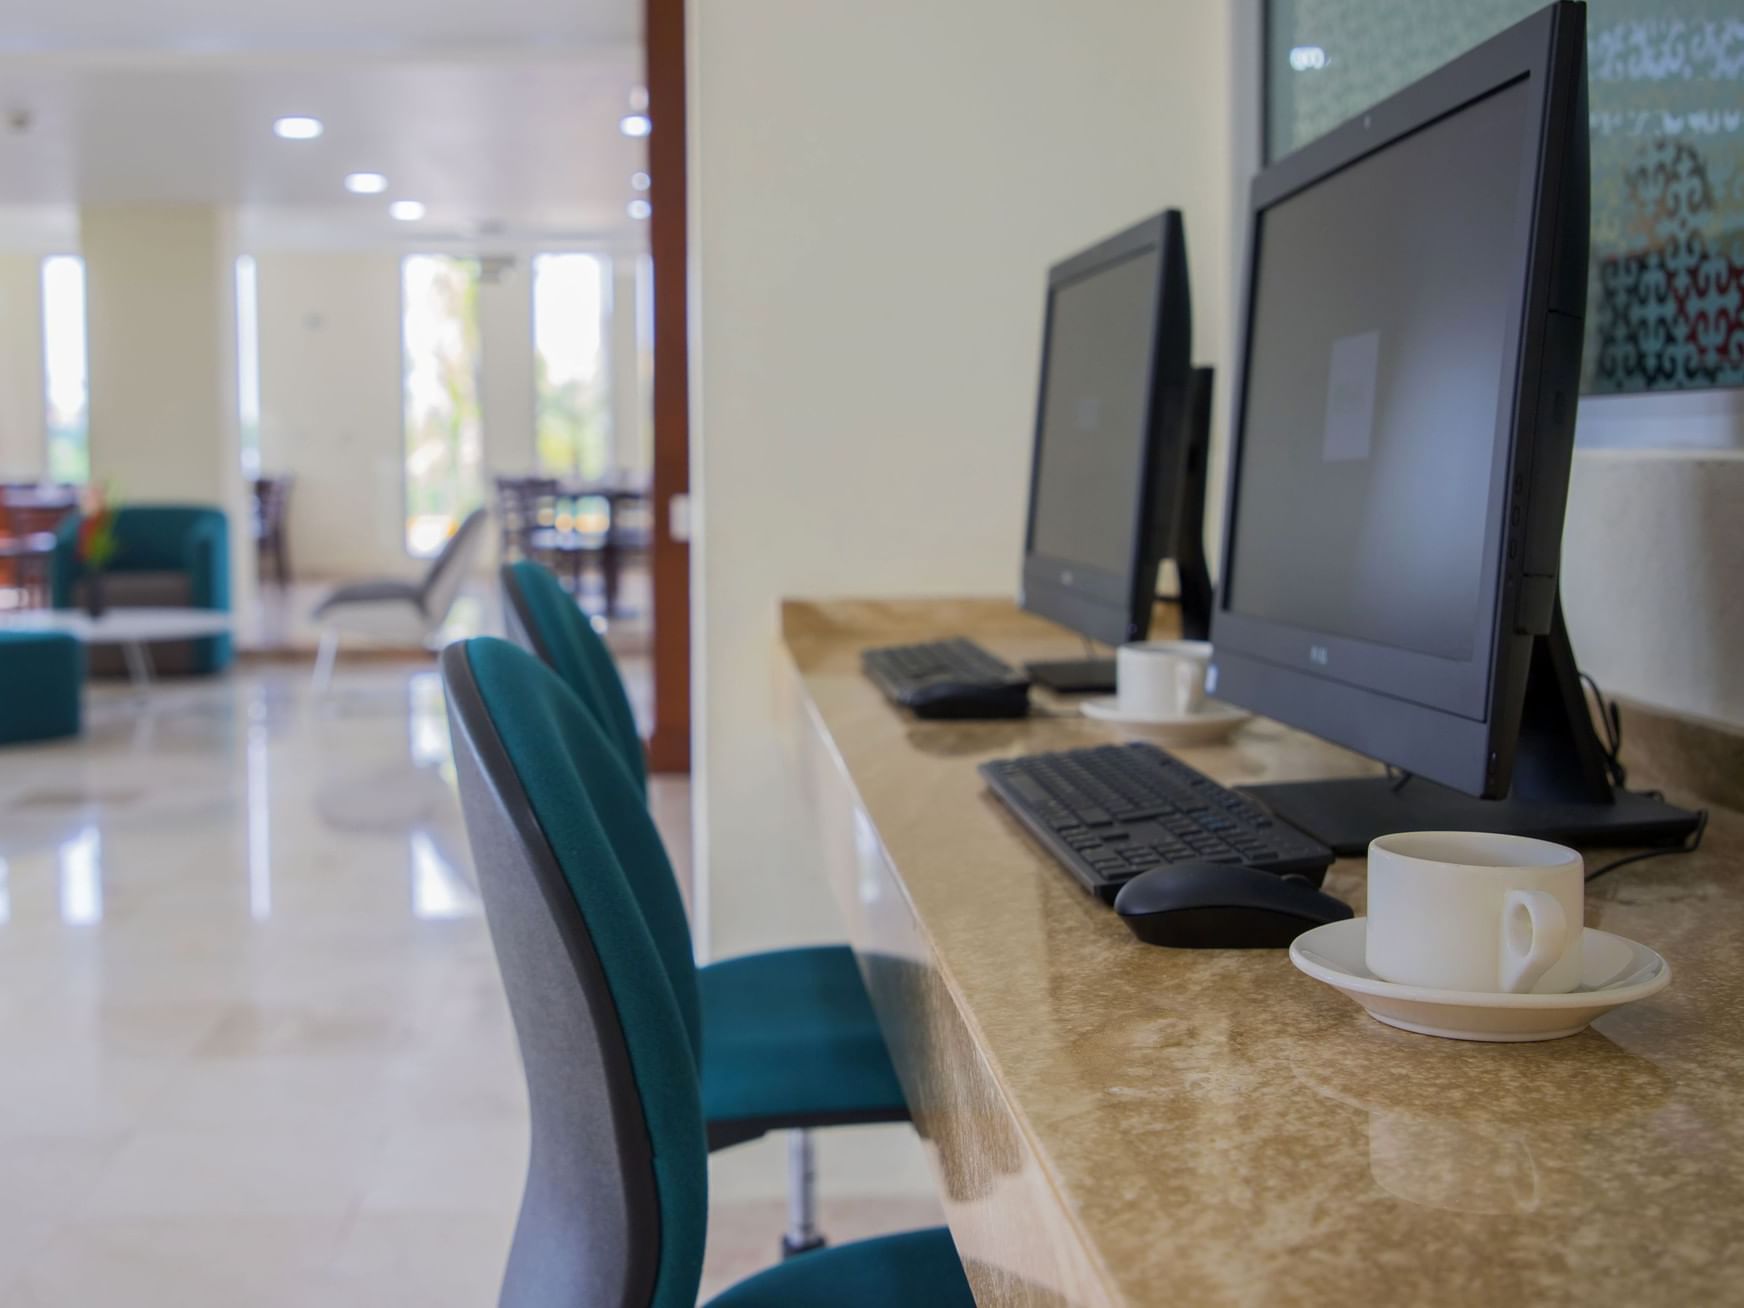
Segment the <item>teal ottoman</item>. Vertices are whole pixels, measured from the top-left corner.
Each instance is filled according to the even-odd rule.
[[[12,631],[0,629],[0,744],[24,742],[77,734],[80,729],[85,657],[82,644],[73,636],[58,632]]]

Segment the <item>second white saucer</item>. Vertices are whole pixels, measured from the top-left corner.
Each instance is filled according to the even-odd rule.
[[[1122,714],[1116,698],[1108,697],[1087,701],[1081,705],[1082,715],[1122,729],[1134,737],[1166,743],[1187,744],[1212,743],[1223,739],[1252,718],[1250,712],[1208,699],[1198,712],[1175,717],[1133,719]]]
[[[1670,981],[1670,965],[1652,949],[1611,933],[1589,928],[1583,932],[1581,985],[1574,992],[1553,994],[1525,994],[1451,991],[1401,985],[1376,978],[1365,964],[1367,918],[1359,917],[1315,928],[1296,938],[1290,949],[1291,961],[1303,972],[1340,990],[1380,1022],[1408,1031],[1454,1039],[1511,1042],[1554,1039],[1574,1035],[1603,1013],[1658,992]]]

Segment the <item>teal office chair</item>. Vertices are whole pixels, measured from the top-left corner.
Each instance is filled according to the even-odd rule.
[[[741,1143],[775,1130],[789,1130],[789,1223],[782,1247],[789,1255],[824,1243],[817,1229],[812,1127],[906,1121],[910,1114],[851,950],[839,945],[765,952],[722,961],[701,969],[696,978],[701,1012],[703,1101],[711,1150]],[[516,641],[558,674],[592,714],[642,798],[647,780],[645,756],[631,706],[612,656],[586,616],[549,570],[525,560],[502,568],[506,618]],[[673,955],[691,956],[691,938],[681,912],[664,914]],[[672,880],[664,852],[657,849],[644,870],[647,875]],[[644,812],[622,821],[653,830]]]
[[[684,920],[674,883],[645,866],[661,852],[651,822],[613,824],[608,815],[640,810],[635,786],[597,722],[555,675],[506,641],[480,638],[446,648],[442,665],[466,828],[523,1060],[531,1112],[531,1151],[527,1178],[500,1296],[502,1308],[573,1308],[586,1304],[687,1308],[696,1301],[706,1233],[709,1127],[704,1118],[695,976],[671,926]],[[805,1253],[742,1282],[712,1302],[718,1308],[970,1306],[974,1301],[948,1232],[937,1228]]]

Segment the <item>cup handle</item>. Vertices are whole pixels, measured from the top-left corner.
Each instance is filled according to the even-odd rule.
[[[1502,918],[1501,990],[1508,993],[1527,993],[1564,953],[1570,928],[1560,900],[1546,891],[1514,889],[1505,896]]]

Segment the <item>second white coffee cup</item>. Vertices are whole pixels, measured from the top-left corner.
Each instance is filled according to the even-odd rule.
[[[1199,712],[1205,701],[1205,686],[1211,651],[1209,642],[1178,640],[1134,642],[1119,647],[1116,660],[1117,701],[1120,717],[1135,721],[1152,721],[1181,718]]]
[[[1577,851],[1542,840],[1493,833],[1419,832],[1381,836],[1369,844],[1366,963],[1375,976],[1400,984],[1468,992],[1567,993],[1580,982],[1584,903],[1584,865]]]

